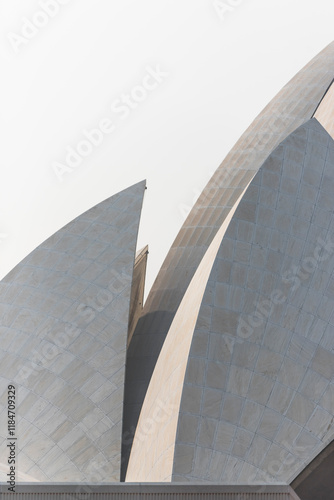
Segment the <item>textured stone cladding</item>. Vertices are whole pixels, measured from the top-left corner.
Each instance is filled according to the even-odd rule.
[[[124,477],[131,444],[130,436],[134,434],[141,408],[158,356],[176,312],[195,272],[218,230],[241,194],[270,153],[293,131],[312,117],[333,78],[334,56],[334,43],[332,43],[297,74],[279,93],[255,120],[242,136],[217,170],[203,191],[176,238],[165,260],[149,295],[128,350],[125,395],[124,429],[128,436],[123,449],[124,466],[122,476]]]
[[[8,470],[6,441],[7,435],[7,386],[12,383],[16,388],[17,443],[20,479],[28,481],[57,482],[94,481],[119,481],[125,361],[131,284],[138,228],[145,183],[141,182],[109,198],[75,219],[39,246],[7,275],[0,283],[0,376],[2,392],[0,402],[0,480],[5,481]]]
[[[215,481],[232,484],[245,484],[255,482],[270,484],[281,483],[289,484],[334,438],[334,207],[334,141],[316,119],[311,119],[282,142],[267,159],[252,181],[241,201],[222,240],[203,298],[191,346],[181,402],[172,476],[172,481]]]

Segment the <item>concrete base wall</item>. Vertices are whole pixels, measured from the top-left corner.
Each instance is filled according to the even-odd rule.
[[[115,499],[120,500],[151,500],[155,499],[166,500],[213,500],[301,500],[291,488],[285,485],[279,486],[241,486],[181,484],[175,485],[164,483],[133,483],[129,484],[115,483],[102,485],[78,483],[48,484],[27,484],[21,483],[16,485],[15,492],[8,492],[6,483],[0,483],[1,500],[103,500]]]

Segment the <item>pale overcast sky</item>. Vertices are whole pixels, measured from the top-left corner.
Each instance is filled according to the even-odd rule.
[[[0,151],[2,175],[0,205],[0,279],[40,243],[72,219],[100,201],[145,178],[148,188],[145,197],[137,248],[150,244],[147,288],[151,286],[167,252],[187,213],[214,171],[252,120],[292,76],[333,39],[334,0],[82,0],[1,0],[0,7],[1,100],[0,107],[1,146]]]

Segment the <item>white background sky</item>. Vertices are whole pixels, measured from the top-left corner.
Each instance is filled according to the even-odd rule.
[[[151,286],[167,252],[183,222],[187,210],[194,202],[214,171],[252,120],[289,79],[334,38],[334,0],[220,0],[228,9],[219,16],[213,0],[57,0],[58,12],[43,15],[41,6],[48,0],[0,0],[1,41],[0,118],[1,145],[0,246],[0,279],[40,243],[72,219],[100,201],[141,180],[148,179],[139,235],[138,249],[148,243],[150,248],[147,288]],[[65,163],[67,147],[75,148],[84,137],[84,130],[95,129],[104,118],[109,118],[116,128],[74,168],[58,179],[53,168],[55,162]],[[147,67],[158,67],[167,74],[158,85],[145,96],[135,89],[147,74]],[[111,109],[111,104],[132,91],[143,100],[126,115]],[[27,27],[31,21],[40,27]]]

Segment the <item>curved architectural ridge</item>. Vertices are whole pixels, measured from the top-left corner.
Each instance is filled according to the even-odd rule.
[[[145,283],[147,262],[148,258],[148,245],[147,245],[136,253],[136,254],[133,272],[133,276],[131,293],[130,308],[129,319],[128,338],[127,343],[129,344],[131,340],[135,327],[142,312],[143,308]]]
[[[223,236],[238,204],[237,203],[216,235],[201,262],[192,280],[176,314],[157,362],[141,412],[131,452],[126,478],[127,482],[143,481],[148,482],[156,482],[171,481],[179,408],[190,346],[205,288]]]
[[[314,115],[314,116],[331,136],[334,140],[334,83],[332,83],[321,102]]]
[[[96,481],[100,483],[120,480],[121,441],[126,348],[129,317],[129,305],[138,228],[145,186],[145,182],[140,182],[102,202],[75,219],[39,246],[10,272],[0,283],[0,359],[2,387],[6,389],[1,399],[1,412],[0,431],[3,442],[7,436],[7,414],[5,394],[9,384],[16,387],[19,476],[16,480],[32,480],[46,482]],[[0,448],[0,463],[7,463],[7,446]],[[4,482],[8,479],[0,469],[0,477]]]
[[[282,142],[269,157],[251,182],[234,215],[224,236],[206,288],[194,333],[187,366],[180,408],[174,459],[172,481],[193,482],[221,482],[225,484],[289,484],[334,438],[334,219],[333,201],[334,179],[334,141],[316,119],[311,119]]]
[[[332,43],[299,72],[279,93],[255,120],[232,149],[207,185],[181,229],[168,254],[149,295],[128,350],[125,395],[124,431],[127,436],[134,435],[140,412],[151,377],[162,346],[173,319],[192,278],[208,247],[240,195],[268,156],[287,136],[312,117],[333,78],[334,54],[334,43]],[[123,444],[123,468],[122,477],[124,478],[131,446],[131,439],[127,438]]]

